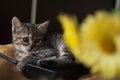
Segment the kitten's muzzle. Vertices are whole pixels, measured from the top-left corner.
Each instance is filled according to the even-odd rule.
[[[29,51],[33,51],[37,49],[37,48],[34,47],[36,46],[31,46]]]
[[[33,46],[31,46],[30,49],[31,50],[35,47]]]

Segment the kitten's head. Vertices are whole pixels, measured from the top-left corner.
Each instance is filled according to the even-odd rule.
[[[23,23],[16,17],[15,16],[12,20],[12,29],[13,43],[14,44],[16,49],[20,51],[27,52],[34,50],[36,50],[43,45],[43,42],[42,41],[44,36],[47,31],[47,27],[49,23],[49,21],[47,21],[41,24],[24,23]]]

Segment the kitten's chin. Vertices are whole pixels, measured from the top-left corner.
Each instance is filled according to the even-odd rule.
[[[15,48],[19,51],[25,52],[28,53],[30,49],[28,46],[19,45],[15,45]]]

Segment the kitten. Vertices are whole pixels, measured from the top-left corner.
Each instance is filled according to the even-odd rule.
[[[34,64],[40,66],[48,66],[46,67],[52,66],[61,68],[61,66],[67,67],[69,66],[65,66],[65,64],[69,64],[74,63],[74,59],[70,51],[67,47],[63,39],[61,34],[55,34],[51,36],[45,37],[46,33],[47,33],[47,29],[49,22],[50,21],[47,21],[41,24],[24,23],[23,23],[16,17],[15,16],[12,20],[12,29],[13,43],[15,47],[16,51],[15,55],[17,60],[19,61],[17,66],[18,70],[23,70],[23,69],[27,62],[28,63]]]

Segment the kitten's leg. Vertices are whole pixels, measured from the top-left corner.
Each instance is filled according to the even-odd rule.
[[[22,71],[22,68],[23,70],[27,63],[31,64],[35,64],[36,66],[37,60],[48,57],[50,57],[54,55],[54,51],[51,49],[44,49],[46,50],[42,50],[37,52],[32,53],[34,52],[31,53],[20,53],[18,57],[18,55],[17,54],[18,60],[19,61],[17,65],[17,69],[20,71]],[[21,54],[23,55],[20,56],[20,55]]]
[[[15,53],[15,56],[18,61],[17,68],[20,72],[22,68],[28,63],[33,64],[33,61],[35,65],[36,62],[34,62],[38,59],[44,58],[49,56],[53,56],[52,55],[54,52],[50,49],[47,49],[43,50],[30,53],[26,53],[18,52]]]
[[[35,68],[34,68],[26,65],[29,64],[36,65],[37,59],[37,57],[32,55],[27,55],[23,57],[22,57],[20,61],[19,61],[17,65],[17,69],[23,73],[25,77],[29,78],[30,80],[42,80],[42,76],[43,76],[41,71]],[[41,79],[39,79],[39,78],[40,78]]]
[[[22,59],[18,64],[17,67],[18,65],[18,67],[24,75],[28,78],[30,78],[30,80],[42,80],[42,77],[44,79],[45,78],[50,77],[54,74],[50,74],[48,75],[47,73],[43,72],[42,68],[41,70],[39,70],[37,69],[26,65],[27,63],[30,64],[36,65],[38,58],[36,55],[29,55],[23,58]],[[40,58],[40,55],[39,56]],[[42,58],[43,58],[43,57],[42,56]],[[47,79],[46,78],[46,80],[47,80]]]
[[[17,65],[17,69],[20,71],[22,71],[26,65],[27,63],[34,64],[35,64],[37,60],[36,57],[32,56],[29,54],[29,55],[25,53],[24,54],[20,59]]]
[[[50,67],[63,68],[68,66],[66,65],[73,65],[74,64],[74,60],[73,57],[66,55],[62,55],[64,56],[55,57],[51,57],[38,60],[37,63],[38,66]]]

